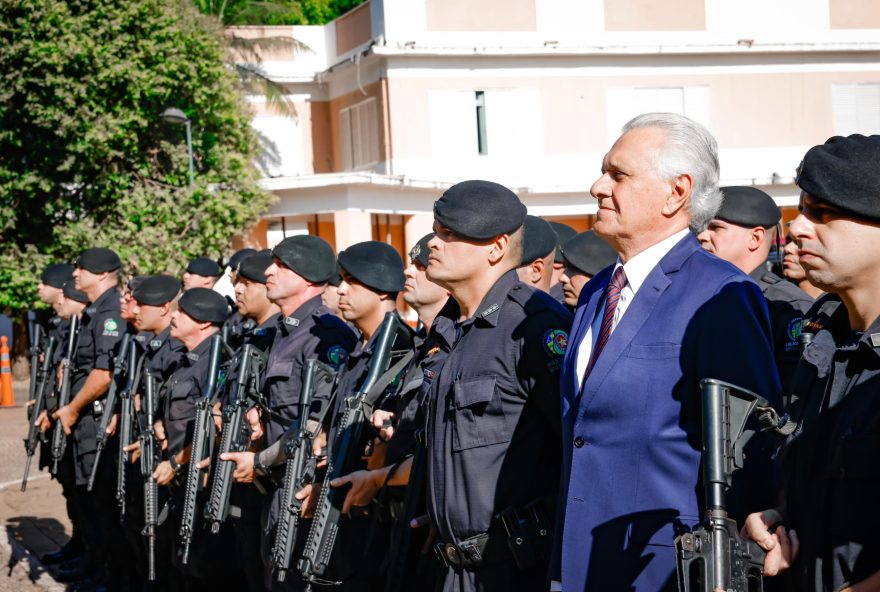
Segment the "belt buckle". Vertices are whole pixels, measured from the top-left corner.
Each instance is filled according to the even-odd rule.
[[[435,553],[440,561],[447,567],[461,567],[461,556],[455,544],[439,542],[434,545]]]

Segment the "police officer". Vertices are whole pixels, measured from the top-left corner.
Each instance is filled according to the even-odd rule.
[[[211,337],[218,332],[227,316],[227,303],[223,296],[207,288],[197,287],[185,291],[178,301],[178,309],[171,314],[171,336],[183,342],[186,353],[163,387],[160,396],[163,407],[161,421],[162,429],[157,431],[166,458],[156,466],[153,476],[160,487],[170,485],[174,534],[179,530],[185,487],[174,477],[185,474],[183,467],[189,463],[191,451],[190,443],[196,402],[207,394],[205,390],[209,382]],[[232,531],[225,525],[216,535],[197,528],[192,543],[192,549],[187,565],[182,565],[182,548],[176,548],[172,555],[172,564],[176,570],[175,579],[185,578],[188,589],[244,586],[242,573],[231,554],[232,542]]]
[[[252,344],[262,351],[267,351],[274,340],[281,311],[280,306],[268,299],[266,283],[268,278],[265,273],[266,269],[272,264],[272,254],[267,251],[247,257],[240,263],[236,277],[235,291],[237,312],[244,318],[250,320],[243,342]]]
[[[183,290],[185,291],[194,287],[213,288],[216,283],[222,274],[222,270],[216,262],[205,257],[198,257],[189,263],[182,277]]]
[[[319,237],[300,235],[284,239],[272,250],[272,264],[265,270],[267,297],[280,307],[281,313],[276,324],[276,333],[268,357],[261,390],[266,402],[263,420],[266,450],[258,452],[224,453],[221,459],[236,461],[235,480],[244,483],[252,482],[255,476],[267,476],[279,481],[284,469],[269,470],[284,447],[282,436],[297,421],[305,361],[315,358],[338,369],[355,345],[357,339],[346,324],[322,305],[321,296],[329,279],[337,272],[336,258],[330,245]],[[262,554],[265,570],[266,587],[274,590],[299,589],[301,584],[290,573],[284,583],[277,583],[271,571],[270,552],[280,506],[281,491],[277,488],[266,499],[263,507]],[[330,388],[323,385],[316,390],[316,400],[329,400]]]
[[[180,362],[186,351],[183,343],[171,335],[171,317],[174,310],[174,301],[180,292],[181,284],[176,278],[168,275],[144,276],[132,292],[131,312],[134,316],[134,324],[138,332],[134,338],[138,353],[138,368],[129,368],[128,372],[136,372],[140,377],[140,384],[135,386],[138,402],[136,406],[136,419],[141,429],[147,428],[144,404],[145,383],[147,373],[153,378],[157,395],[160,386],[169,378]],[[126,468],[127,488],[127,507],[124,526],[127,540],[132,551],[134,572],[138,574],[141,582],[146,582],[147,550],[142,531],[144,527],[143,478],[139,464],[140,458],[140,441],[135,441],[125,448],[130,454],[130,463]],[[160,590],[168,589],[171,585],[171,550],[174,533],[169,520],[157,527],[156,580],[151,587]],[[164,487],[158,507],[164,506]]]
[[[805,271],[799,261],[798,248],[797,243],[789,232],[786,237],[783,249],[782,272],[784,278],[798,287],[813,299],[816,299],[823,295],[822,290],[812,285],[808,280]]]
[[[76,261],[73,274],[76,288],[87,294],[91,303],[83,313],[71,377],[71,401],[56,411],[53,417],[60,422],[65,433],[71,435],[77,492],[77,503],[84,515],[89,516],[82,525],[91,556],[100,578],[113,587],[123,580],[122,563],[118,547],[113,542],[121,533],[115,502],[114,470],[110,461],[106,459],[99,468],[93,492],[89,493],[86,488],[95,458],[97,431],[103,409],[102,400],[108,389],[111,379],[111,363],[122,334],[128,331],[128,325],[121,319],[119,308],[118,278],[121,262],[116,253],[107,248],[92,248],[83,252]]]
[[[238,273],[240,264],[247,258],[258,253],[255,249],[246,248],[238,251],[231,257],[223,277],[213,288],[226,296],[225,288],[218,289],[218,285],[229,284],[228,289],[230,294],[227,298],[232,308],[232,313],[227,319],[222,330],[227,344],[235,351],[241,346],[245,329],[244,331],[243,325],[246,320],[238,310],[235,300],[235,286],[238,281]],[[268,249],[263,253],[271,253]]]
[[[553,264],[553,272],[551,282],[550,295],[561,304],[565,304],[565,299],[562,286],[560,283],[562,273],[564,269],[564,262],[561,252],[561,247],[564,243],[577,234],[577,230],[566,224],[554,221],[548,221],[557,236],[557,247]]]
[[[549,293],[554,270],[554,260],[558,241],[558,237],[549,223],[542,219],[528,214],[524,227],[524,232],[521,264],[517,269],[517,274],[521,282]]]
[[[592,230],[574,235],[560,247],[564,268],[560,278],[560,283],[564,297],[563,303],[571,310],[575,309],[582,289],[591,278],[604,268],[614,263],[617,258],[617,254],[607,241],[597,235]]]
[[[324,429],[329,435],[328,450],[335,455],[336,447],[337,423],[346,408],[346,400],[361,387],[375,353],[377,332],[388,312],[396,312],[396,297],[404,286],[403,262],[392,246],[376,241],[369,241],[356,244],[339,253],[341,283],[338,289],[340,313],[359,330],[362,339],[340,369],[334,390],[335,409]],[[381,590],[381,569],[388,545],[389,527],[387,508],[377,508],[366,516],[351,511],[356,507],[366,507],[376,495],[375,488],[349,488],[342,509],[343,514],[350,514],[351,518],[341,523],[328,573],[330,579],[342,582],[342,590]],[[373,445],[371,431],[365,429],[362,441],[352,444],[358,452],[344,471],[349,472],[381,467],[384,463],[385,444]],[[398,370],[398,374],[375,403],[373,408],[390,410],[395,408],[395,400],[405,383],[403,379],[410,364],[415,360],[412,352],[407,365]],[[311,496],[304,503],[304,515],[308,516],[319,487],[308,486],[298,497]],[[332,487],[342,488],[350,486],[351,478],[344,476],[330,483]],[[362,462],[360,451],[369,449],[370,459]]]
[[[466,181],[449,188],[434,205],[435,236],[431,241],[427,278],[447,289],[452,297],[436,319],[429,347],[438,347],[447,358],[431,378],[427,434],[428,456],[428,509],[438,535],[437,552],[445,567],[442,590],[546,590],[555,501],[559,486],[561,423],[558,377],[573,316],[551,297],[519,282],[514,269],[520,265],[526,208],[511,190],[488,181]]]
[[[791,223],[790,232],[798,244],[800,259],[810,283],[829,293],[817,301],[807,320],[813,336],[791,381],[795,399],[789,411],[794,424],[782,452],[786,482],[784,503],[778,508],[751,515],[746,522],[746,533],[767,551],[765,573],[771,576],[786,570],[790,590],[840,591],[875,590],[880,584],[880,516],[876,511],[880,438],[877,431],[880,424],[880,336],[880,249],[880,176],[876,164],[880,155],[880,136],[831,137],[826,143],[809,149],[801,163],[796,181],[801,191],[799,216]]]
[[[770,315],[774,354],[785,397],[790,395],[790,381],[799,357],[799,345],[798,340],[804,316],[812,304],[812,298],[795,286],[768,270],[765,265],[775,234],[775,228],[781,218],[781,212],[771,197],[757,188],[746,186],[721,187],[724,198],[721,208],[705,230],[697,235],[704,249],[732,263],[758,283],[766,299]]]

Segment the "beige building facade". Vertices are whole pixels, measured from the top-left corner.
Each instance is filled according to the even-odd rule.
[[[254,126],[266,147],[259,161],[266,175],[264,186],[279,197],[251,237],[255,243],[270,246],[286,235],[306,232],[324,237],[338,249],[369,238],[391,242],[403,253],[431,227],[433,201],[452,183],[471,178],[494,180],[515,189],[531,213],[567,223],[582,231],[590,226],[597,206],[588,189],[599,174],[601,159],[627,119],[647,111],[681,112],[707,125],[719,142],[723,184],[754,184],[774,196],[790,218],[798,199],[793,174],[805,150],[833,135],[880,133],[880,2],[873,0],[538,0],[370,0],[326,26],[238,30],[238,34],[292,36],[310,49],[265,55],[263,66],[271,77],[288,88],[299,116],[295,120],[274,113],[254,97]]]

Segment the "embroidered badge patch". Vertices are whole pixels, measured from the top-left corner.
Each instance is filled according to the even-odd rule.
[[[789,340],[797,342],[800,335],[802,331],[804,323],[804,319],[801,317],[797,317],[790,321],[787,329],[787,333]]]
[[[116,337],[119,335],[118,328],[118,324],[113,318],[105,320],[103,328],[103,335],[106,336]]]
[[[562,330],[557,329],[555,330],[548,330],[544,336],[544,343],[545,347],[550,354],[558,356],[563,356],[567,348],[568,340],[568,336],[566,332]]]
[[[342,346],[338,345],[334,345],[328,349],[327,356],[328,361],[333,367],[337,369],[344,363],[347,358],[348,354]]]

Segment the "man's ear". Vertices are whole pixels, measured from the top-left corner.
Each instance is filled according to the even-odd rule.
[[[662,213],[667,217],[671,217],[678,213],[687,203],[691,196],[693,188],[693,177],[689,174],[685,173],[677,176],[673,182],[670,193],[662,209]]]
[[[502,234],[495,238],[490,245],[491,248],[488,254],[488,257],[490,264],[496,264],[508,253],[510,245],[510,237],[506,234]]]
[[[748,248],[751,252],[758,250],[763,244],[767,235],[767,230],[762,227],[756,227],[751,229],[749,237]]]

